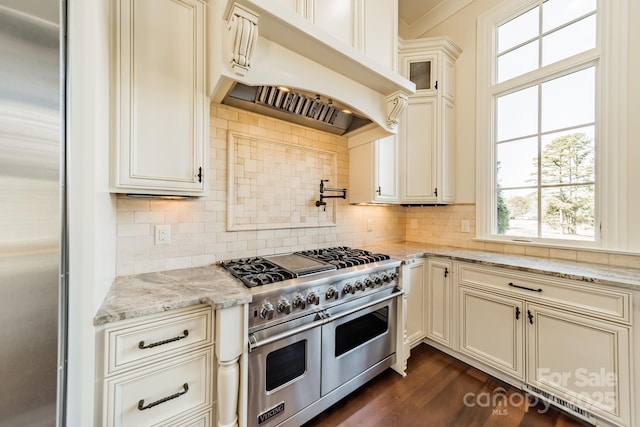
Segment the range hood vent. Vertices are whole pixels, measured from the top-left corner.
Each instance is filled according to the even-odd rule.
[[[334,134],[341,135],[355,130],[370,123],[371,120],[356,115],[347,107],[320,95],[278,86],[250,86],[237,82],[221,103],[280,119]]]

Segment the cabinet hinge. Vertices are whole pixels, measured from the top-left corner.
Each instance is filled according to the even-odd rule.
[[[531,311],[529,310],[527,310],[527,313],[530,324],[534,325],[532,324],[534,323],[533,321],[534,317]]]
[[[197,176],[198,178],[198,182],[200,182],[201,184],[203,177],[203,171],[202,167],[199,167]]]
[[[437,197],[438,195],[438,191],[436,187],[434,190],[434,196]]]
[[[519,308],[520,307],[516,307],[515,312],[515,316],[516,320],[519,320],[521,312]]]
[[[435,87],[434,85],[436,91],[438,88],[438,82],[436,79],[435,83]]]
[[[448,268],[449,267],[445,267],[444,272],[444,277],[447,278],[449,273]]]

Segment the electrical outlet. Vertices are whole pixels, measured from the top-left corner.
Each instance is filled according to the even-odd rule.
[[[171,243],[171,225],[155,225],[155,245],[165,245]]]
[[[461,220],[461,232],[465,233],[469,233],[470,231],[470,225],[469,220]]]

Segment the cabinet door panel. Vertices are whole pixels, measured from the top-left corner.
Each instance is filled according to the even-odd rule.
[[[392,135],[375,142],[376,152],[375,160],[376,164],[376,193],[375,200],[382,202],[398,202],[397,169],[397,155],[396,136]]]
[[[629,329],[626,327],[533,304],[527,304],[527,334],[528,356],[527,382],[541,389],[558,396],[570,403],[578,403],[582,407],[588,407],[592,411],[616,422],[628,425],[630,418],[630,394]]]
[[[472,357],[519,379],[524,379],[523,328],[524,317],[522,301],[505,297],[489,294],[464,287],[459,287],[459,293],[460,303],[459,307],[460,313],[460,352]]]
[[[450,262],[434,260],[428,260],[427,277],[425,300],[426,322],[426,336],[431,339],[449,347],[451,346],[450,330],[451,298],[451,275],[452,267]]]
[[[424,307],[424,297],[425,275],[426,265],[424,261],[415,261],[410,264],[404,266],[402,279],[403,283],[408,282],[410,288],[407,297],[407,318],[406,325],[407,335],[409,343],[412,347],[421,342],[424,337],[425,312]]]
[[[197,0],[172,1],[142,0],[122,0],[119,4],[116,50],[117,77],[115,81],[118,115],[116,138],[116,188],[132,189],[125,192],[145,192],[133,189],[169,190],[163,194],[181,194],[180,191],[204,191],[204,180],[198,178],[199,168],[204,166],[204,151],[207,123],[204,93],[204,4]]]
[[[438,167],[442,168],[440,175],[442,178],[438,190],[441,195],[442,201],[447,202],[454,202],[455,192],[455,136],[454,105],[448,98],[442,98],[442,116],[440,144],[438,148],[441,152]]]
[[[364,24],[364,52],[366,56],[393,70],[396,70],[396,58],[397,18],[395,0],[378,0],[375,2],[363,2]]]
[[[405,179],[403,184],[402,201],[407,203],[416,202],[435,202],[436,174],[435,166],[436,150],[437,108],[437,99],[426,97],[411,97],[406,108],[404,123],[409,125],[403,126],[404,133],[403,162]]]
[[[343,42],[349,46],[356,47],[355,27],[356,19],[356,0],[314,0],[312,8],[312,19],[313,23],[327,32],[327,33]]]

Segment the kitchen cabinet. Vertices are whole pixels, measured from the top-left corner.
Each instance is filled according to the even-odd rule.
[[[402,41],[399,48],[400,73],[416,84],[416,93],[409,96],[407,107],[402,113],[398,134],[399,140],[401,181],[400,201],[404,204],[444,204],[454,202],[455,196],[455,122],[455,73],[454,64],[462,50],[447,38],[430,38]]]
[[[367,57],[392,70],[396,71],[397,33],[397,0],[378,0],[374,3],[360,0],[278,0],[279,4],[284,8],[295,12],[310,21],[333,38],[364,53]]]
[[[427,260],[427,275],[424,289],[425,333],[426,338],[433,340],[447,347],[451,347],[451,336],[450,331],[451,323],[452,285],[451,281],[452,273],[452,262],[441,259],[431,258]]]
[[[408,259],[403,265],[401,271],[401,281],[403,289],[406,293],[407,306],[406,311],[406,338],[409,346],[413,347],[421,343],[425,336],[425,309],[424,300],[427,265],[425,259]]]
[[[196,196],[204,196],[207,188],[208,104],[205,94],[205,48],[206,2],[199,0],[119,0],[114,3],[113,51],[112,62],[113,125],[111,155],[111,191],[119,193]]]
[[[208,425],[212,417],[214,404],[213,379],[212,370],[214,366],[213,330],[214,324],[212,309],[208,306],[197,306],[192,308],[173,311],[113,323],[99,330],[97,342],[102,348],[103,357],[98,361],[99,382],[102,386],[103,400],[101,419],[104,426],[158,426],[179,425],[183,426]]]
[[[349,202],[353,204],[366,203],[393,203],[398,201],[397,162],[397,151],[396,136],[392,135],[384,138],[358,145],[349,148],[350,169],[349,174],[350,185],[349,190]]]
[[[503,269],[460,263],[458,267],[459,327],[459,353],[523,382],[526,390],[578,408],[617,425],[631,425],[631,361],[630,350],[632,295],[628,291],[600,287],[533,274],[507,271]]]

